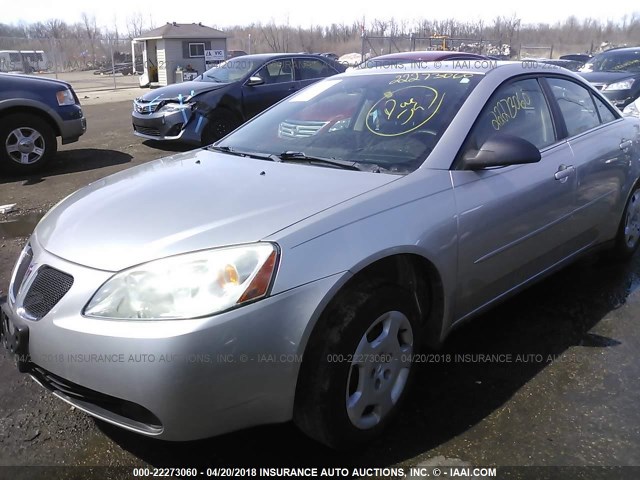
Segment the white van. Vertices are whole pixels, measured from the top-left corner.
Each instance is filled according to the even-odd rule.
[[[48,70],[48,63],[46,55],[43,50],[0,50],[0,72],[18,72],[31,73],[34,71]]]

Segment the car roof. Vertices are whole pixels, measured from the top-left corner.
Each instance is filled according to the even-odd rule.
[[[375,62],[381,60],[387,61],[390,60],[404,60],[427,61],[436,61],[454,57],[477,58],[479,59],[488,58],[482,55],[467,52],[449,51],[411,51],[409,52],[401,52],[377,56],[369,59],[370,62]]]
[[[633,47],[617,47],[609,49],[599,53],[599,54],[596,55],[600,55],[612,52],[627,52],[640,51],[640,46],[637,46]]]
[[[518,75],[533,74],[544,74],[557,73],[577,79],[583,84],[588,85],[584,78],[564,68],[535,61],[530,62],[522,61],[503,61],[488,59],[470,59],[470,61],[456,60],[429,62],[392,65],[382,65],[375,67],[349,70],[341,76],[399,74],[424,73],[471,73],[507,79]]]
[[[305,53],[262,53],[260,54],[253,54],[237,56],[228,60],[237,60],[241,59],[246,60],[265,61],[279,58],[300,57],[311,57],[320,58],[326,61],[328,58],[317,54]]]

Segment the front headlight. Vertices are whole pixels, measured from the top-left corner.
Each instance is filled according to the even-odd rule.
[[[161,109],[162,111],[167,112],[172,112],[184,110],[190,110],[193,108],[194,104],[190,103],[169,103],[164,105]]]
[[[59,106],[75,105],[75,99],[70,89],[66,89],[56,92],[56,98]]]
[[[618,90],[630,90],[633,85],[635,81],[635,79],[631,78],[629,79],[628,79],[613,83],[606,86],[605,86],[603,90],[609,91]]]
[[[89,317],[123,319],[184,319],[201,317],[224,311],[238,305],[264,297],[270,287],[276,267],[277,247],[269,242],[252,244],[194,252],[149,262],[117,273],[99,288],[85,308],[84,314]]]

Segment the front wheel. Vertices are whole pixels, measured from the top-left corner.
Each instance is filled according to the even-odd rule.
[[[333,448],[340,449],[356,448],[378,437],[397,413],[406,395],[412,376],[412,356],[419,341],[419,315],[413,296],[406,289],[391,284],[363,285],[347,293],[323,314],[306,350],[298,384],[293,420],[306,434]]]
[[[39,117],[31,114],[10,114],[3,118],[0,130],[0,169],[14,173],[30,173],[39,169],[54,156],[57,150],[57,142],[55,134],[52,128],[46,121]]]
[[[231,111],[222,108],[220,111],[214,113],[209,119],[209,121],[203,132],[201,140],[203,146],[209,145],[222,138],[239,126],[243,121],[235,114]]]

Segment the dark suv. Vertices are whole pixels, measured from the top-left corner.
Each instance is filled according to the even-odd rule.
[[[42,167],[57,151],[57,137],[61,137],[62,144],[75,142],[86,130],[86,122],[78,99],[70,84],[65,82],[41,77],[0,73],[0,170],[5,172],[22,173],[32,172]]]
[[[282,99],[312,83],[345,70],[344,66],[327,57],[309,54],[261,54],[235,57],[205,72],[193,81],[175,84],[151,91],[134,101],[132,116],[134,134],[148,139],[178,141],[198,145],[206,145],[222,137],[246,121]]]
[[[588,61],[580,71],[580,74],[597,88],[615,105],[621,110],[640,96],[640,47],[631,47],[629,48],[615,48],[598,54]]]

